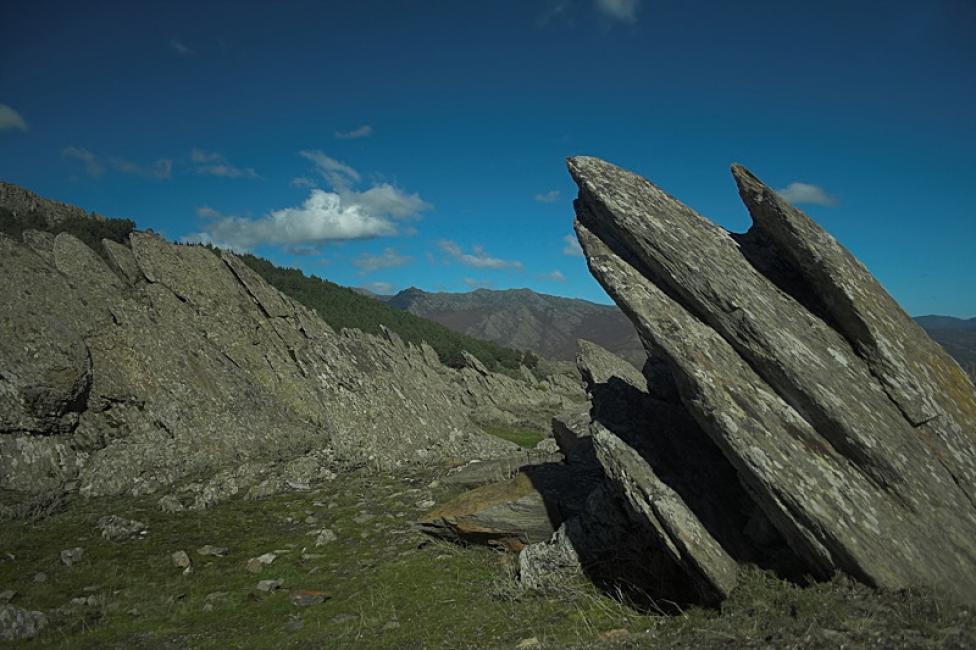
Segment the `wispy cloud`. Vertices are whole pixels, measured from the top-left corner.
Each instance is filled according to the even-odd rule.
[[[396,287],[392,283],[379,281],[375,281],[366,284],[364,288],[373,293],[386,295],[396,293]]]
[[[224,217],[225,215],[219,211],[209,206],[204,205],[196,208],[196,213],[199,218],[206,219],[215,219]]]
[[[173,164],[171,160],[167,159],[160,159],[148,165],[143,165],[121,158],[113,157],[108,160],[109,165],[116,171],[123,173],[134,175],[153,180],[167,180],[171,178]]]
[[[336,131],[334,136],[338,139],[343,140],[352,140],[370,137],[374,131],[372,126],[366,124],[352,130],[343,132],[344,131]]]
[[[194,54],[194,51],[185,44],[180,38],[174,38],[170,41],[169,45],[172,50],[178,54],[182,56],[186,56]]]
[[[21,115],[11,107],[5,104],[0,104],[0,131],[11,130],[19,130],[23,132],[28,132],[28,127],[27,123]]]
[[[450,240],[439,240],[437,245],[450,259],[471,267],[497,269],[510,268],[520,270],[524,269],[522,262],[514,260],[507,260],[490,256],[481,245],[472,246],[472,253],[465,253],[461,247],[455,242]]]
[[[96,155],[87,149],[71,146],[63,149],[61,153],[65,159],[74,160],[80,162],[84,167],[86,173],[93,178],[99,178],[104,172],[104,167],[99,161]]]
[[[582,247],[576,237],[572,235],[567,235],[563,237],[564,246],[562,250],[564,255],[575,257],[581,257],[584,255]]]
[[[366,239],[402,234],[407,228],[397,222],[421,218],[419,213],[431,207],[416,194],[408,194],[389,184],[379,184],[361,192],[352,187],[362,177],[356,170],[318,151],[301,151],[301,155],[314,163],[320,174],[331,184],[333,192],[313,187],[303,204],[274,211],[258,219],[223,215],[207,224],[205,230],[185,237],[185,241],[207,243],[245,252],[262,243],[293,248],[300,245],[317,245],[335,241]],[[200,151],[200,160],[213,155]]]
[[[533,197],[535,201],[548,204],[555,203],[559,198],[560,192],[557,190],[552,190],[547,192],[537,194]]]
[[[261,178],[253,168],[241,168],[234,165],[217,152],[210,152],[200,149],[192,149],[190,156],[191,162],[194,166],[194,171],[198,174],[226,178]]]
[[[553,23],[568,22],[571,20],[571,14],[572,2],[569,0],[550,0],[543,12],[539,15],[538,24],[544,27]]]
[[[491,280],[481,279],[476,279],[467,277],[463,279],[464,284],[470,288],[474,289],[481,288],[491,288],[494,284]]]
[[[175,38],[169,42],[169,46],[171,50],[172,50],[181,56],[188,56],[194,53],[183,41],[178,38]]]
[[[399,267],[407,264],[411,262],[413,258],[398,254],[396,250],[391,247],[386,247],[380,255],[364,252],[352,261],[353,265],[359,269],[361,274],[367,274],[380,269]]]
[[[594,5],[599,12],[613,20],[629,24],[637,22],[640,0],[594,0]]]
[[[546,281],[557,282],[565,282],[566,279],[563,273],[558,270],[554,270],[554,271],[537,276],[538,279]]]
[[[801,204],[812,204],[827,207],[835,207],[837,204],[837,200],[825,192],[820,186],[799,182],[792,182],[785,188],[777,190],[778,194],[789,203],[794,205]]]
[[[310,188],[316,186],[316,182],[312,179],[305,176],[298,176],[300,177],[293,178],[290,184],[292,187],[303,188]]]
[[[133,175],[152,180],[167,180],[171,178],[173,165],[172,161],[168,159],[160,159],[146,165],[141,164],[119,157],[109,157],[103,162],[99,156],[87,149],[71,146],[63,149],[61,153],[63,158],[76,161],[82,164],[86,173],[93,178],[97,178],[103,175],[107,165],[111,169],[121,173]]]

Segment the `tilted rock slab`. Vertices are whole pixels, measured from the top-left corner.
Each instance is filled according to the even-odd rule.
[[[740,480],[787,542],[817,576],[842,570],[872,585],[888,587],[929,586],[969,599],[976,599],[976,511],[968,484],[975,435],[970,416],[974,389],[944,352],[924,343],[921,331],[903,331],[901,312],[865,270],[854,274],[841,262],[854,259],[818,229],[808,239],[797,226],[770,243],[775,228],[767,224],[762,233],[736,237],[691,210],[644,179],[596,158],[578,157],[569,160],[569,170],[580,189],[575,227],[592,272],[634,323],[647,348],[668,363],[685,406],[737,470]],[[902,363],[892,341],[917,342],[926,356]],[[772,195],[753,176],[736,169],[751,196]],[[875,338],[862,340],[838,322],[862,322]],[[797,251],[771,264],[778,246]],[[768,223],[788,218],[769,210],[763,214]],[[800,212],[791,209],[787,216],[807,228]],[[844,304],[840,295],[858,297]],[[833,303],[834,315],[821,307]],[[831,280],[838,289],[822,289]]]
[[[0,489],[37,494],[71,484],[87,495],[154,493],[171,484],[240,468],[235,477],[257,476],[259,468],[303,458],[325,458],[382,469],[410,463],[451,464],[510,453],[514,445],[482,433],[472,414],[482,411],[528,410],[563,398],[511,378],[445,367],[430,347],[407,344],[389,330],[377,337],[354,330],[333,331],[317,314],[277,291],[233,254],[171,244],[154,234],[132,233],[129,246],[104,241],[104,258],[73,236],[27,232],[22,243],[0,233],[0,457]],[[219,490],[230,495],[250,486],[243,483]]]

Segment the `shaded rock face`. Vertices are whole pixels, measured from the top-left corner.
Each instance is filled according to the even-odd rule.
[[[558,408],[563,398],[511,378],[468,368],[457,371],[440,364],[431,350],[406,344],[390,331],[379,337],[352,330],[334,331],[311,311],[276,291],[231,253],[215,254],[203,248],[173,245],[152,234],[133,233],[129,247],[105,240],[105,259],[66,233],[53,238],[27,232],[24,244],[0,234],[0,423],[0,489],[33,494],[72,485],[88,495],[153,493],[174,482],[210,476],[219,468],[243,468],[232,475],[260,477],[260,467],[301,457],[384,469],[406,463],[453,463],[510,453],[515,446],[482,433],[474,419],[483,415],[516,418],[506,409]],[[220,494],[235,493],[247,486],[237,480]]]
[[[859,262],[805,215],[791,207],[740,166],[732,169],[756,225],[745,236],[732,236],[642,178],[595,158],[580,157],[569,160],[569,170],[580,189],[575,227],[592,273],[631,319],[651,357],[668,369],[683,407],[735,474],[747,495],[813,575],[826,576],[839,569],[872,585],[895,588],[925,585],[972,601],[976,596],[976,514],[973,483],[976,456],[976,391],[959,367],[897,306]],[[607,467],[622,463],[629,451],[606,444],[601,459]],[[701,467],[701,456],[687,455],[677,467],[694,472]],[[706,522],[702,505],[685,498],[690,513]],[[716,533],[713,539],[733,558],[735,546]],[[652,450],[637,455],[646,460],[655,456]],[[764,529],[753,520],[749,530]]]

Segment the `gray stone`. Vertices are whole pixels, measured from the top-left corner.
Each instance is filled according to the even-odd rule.
[[[580,187],[575,227],[592,272],[635,325],[650,354],[665,359],[685,407],[722,452],[762,511],[813,574],[826,576],[839,569],[872,585],[894,588],[926,586],[970,600],[976,598],[976,518],[969,482],[974,434],[967,422],[973,390],[941,355],[932,364],[906,361],[894,346],[889,355],[872,352],[871,342],[850,344],[855,325],[871,333],[874,342],[915,341],[924,334],[904,331],[892,302],[864,271],[859,273],[816,230],[805,236],[795,212],[777,219],[795,218],[771,245],[757,236],[735,237],[701,217],[647,181],[595,158],[571,158],[570,171]],[[790,247],[791,253],[770,257],[768,246]],[[756,194],[741,169],[736,173],[752,195]],[[932,438],[919,425],[935,421]],[[933,415],[933,404],[943,410],[935,419],[919,423]],[[830,299],[839,303],[829,310],[821,305]],[[841,275],[854,273],[851,285]]]
[[[45,613],[38,611],[30,611],[7,604],[0,606],[0,641],[14,641],[32,639],[49,623]]]
[[[173,565],[183,570],[184,575],[188,574],[192,572],[192,562],[188,554],[185,551],[182,550],[172,553],[171,558]]]
[[[256,590],[264,592],[272,592],[280,589],[283,584],[283,580],[279,578],[280,579],[268,579],[259,581],[256,586]]]
[[[84,554],[84,550],[80,547],[74,547],[76,548],[62,550],[60,554],[60,560],[65,566],[70,567],[81,560]]]
[[[101,532],[102,537],[109,541],[118,542],[144,536],[148,533],[148,531],[145,524],[136,520],[131,520],[122,518],[115,515],[102,516],[98,521],[97,527]]]
[[[250,559],[247,563],[247,571],[254,573],[258,573],[262,571],[264,567],[269,566],[277,559],[278,555],[273,552],[269,552]]]
[[[229,551],[227,547],[210,545],[208,544],[198,548],[196,551],[197,554],[202,556],[223,557],[227,555]]]
[[[317,532],[315,543],[316,547],[324,546],[337,540],[338,538],[335,532],[328,528],[324,528]]]

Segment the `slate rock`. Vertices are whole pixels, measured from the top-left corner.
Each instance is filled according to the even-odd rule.
[[[9,604],[0,605],[0,641],[14,641],[31,639],[38,635],[48,624],[47,616],[43,612],[26,610]]]
[[[844,266],[830,243],[797,235],[807,249],[783,235],[775,245],[793,250],[770,263],[769,242],[727,233],[642,178],[594,158],[570,158],[569,169],[580,188],[575,227],[592,273],[633,322],[650,353],[666,360],[683,404],[724,455],[755,502],[813,574],[825,577],[839,569],[871,585],[893,588],[928,586],[963,599],[976,600],[976,517],[969,481],[974,433],[966,424],[974,389],[941,358],[918,364],[872,358],[872,345],[851,336],[856,313],[877,341],[913,341],[923,334],[902,331],[901,319],[866,277]],[[916,397],[930,394],[942,387],[942,414],[920,423],[933,414]],[[829,287],[848,271],[854,273],[853,286]],[[875,296],[853,307],[855,296]]]

